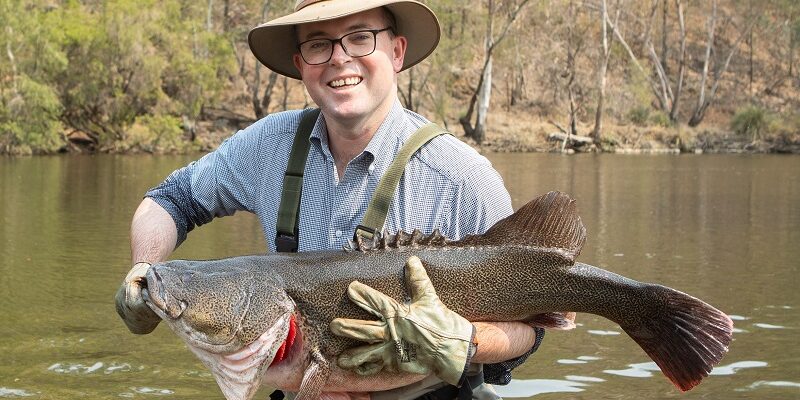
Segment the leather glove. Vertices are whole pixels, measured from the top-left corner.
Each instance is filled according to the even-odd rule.
[[[466,369],[474,352],[473,339],[476,331],[471,323],[445,306],[438,297],[420,259],[415,256],[408,258],[406,265],[406,280],[412,296],[410,304],[402,304],[382,293],[357,281],[352,282],[347,290],[349,298],[366,311],[382,319],[378,321],[337,318],[331,322],[330,328],[334,334],[374,344],[347,349],[338,356],[337,363],[341,368],[351,370],[362,375],[370,375],[385,369],[420,374],[432,373],[443,381],[458,386],[462,383]]]
[[[117,291],[115,298],[116,308],[117,312],[123,320],[130,331],[136,334],[146,334],[152,332],[161,320],[144,302],[141,295],[141,284],[147,271],[150,267],[150,263],[141,262],[134,265],[127,275],[124,281]]]

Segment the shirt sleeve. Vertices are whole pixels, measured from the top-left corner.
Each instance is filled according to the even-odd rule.
[[[245,130],[239,132],[222,143],[218,149],[193,162],[169,175],[164,182],[147,192],[145,196],[151,198],[168,212],[175,222],[178,233],[178,245],[185,240],[188,232],[195,227],[209,222],[215,217],[231,215],[240,210],[252,211],[256,174],[258,170],[259,124],[255,124]]]
[[[487,163],[473,166],[465,175],[449,204],[450,210],[443,215],[449,219],[443,226],[447,227],[446,236],[456,240],[472,234],[481,234],[485,232],[498,221],[513,213],[511,199],[498,172]]]

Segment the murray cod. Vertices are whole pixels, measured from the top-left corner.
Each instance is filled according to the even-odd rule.
[[[732,337],[733,322],[727,315],[696,298],[664,286],[639,282],[574,260],[582,248],[586,233],[572,199],[563,193],[551,192],[534,200],[490,228],[485,234],[469,236],[459,241],[449,241],[436,232],[430,235],[400,233],[366,243],[360,241],[343,251],[247,256],[209,261],[169,261],[149,268],[142,293],[147,305],[177,333],[212,372],[227,400],[252,398],[261,384],[298,393],[298,399],[317,399],[327,392],[372,392],[406,385],[424,378],[420,375],[383,371],[366,377],[337,367],[335,357],[345,349],[365,344],[331,334],[329,324],[335,318],[375,319],[349,300],[347,286],[356,279],[402,302],[408,299],[403,270],[408,257],[417,256],[422,262],[443,304],[470,321],[519,321],[548,328],[567,329],[574,327],[572,311],[596,314],[616,323],[637,343],[679,389],[686,391],[697,385],[725,355]]]

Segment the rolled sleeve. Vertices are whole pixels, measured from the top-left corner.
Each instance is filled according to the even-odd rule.
[[[178,244],[182,243],[193,228],[209,222],[216,217],[231,215],[240,210],[252,210],[252,204],[255,174],[258,170],[257,161],[258,141],[255,132],[248,132],[249,129],[238,133],[222,143],[218,149],[174,172],[161,184],[147,192],[145,196],[151,198],[168,212],[175,222],[178,233]]]

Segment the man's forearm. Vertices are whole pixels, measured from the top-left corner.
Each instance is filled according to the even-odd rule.
[[[476,328],[476,339],[478,343],[476,354],[472,357],[472,362],[485,364],[501,362],[518,357],[530,350],[535,343],[536,335],[533,328],[525,324],[517,322],[474,322],[473,324]]]
[[[150,198],[145,198],[140,204],[134,215],[131,227],[131,255],[133,263],[142,262],[154,263],[166,260],[175,248],[177,241],[177,229],[174,221],[167,211]]]

